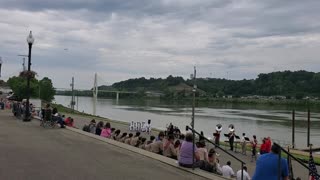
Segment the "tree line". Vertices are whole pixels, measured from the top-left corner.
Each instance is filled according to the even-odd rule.
[[[287,99],[294,98],[300,99],[306,96],[320,97],[320,73],[310,72],[302,70],[298,71],[289,71],[266,73],[260,73],[256,79],[231,80],[216,78],[197,78],[196,81],[197,87],[205,92],[207,96],[214,97],[219,97],[229,95],[237,97],[253,95],[270,96],[286,96]],[[186,84],[189,86],[193,86],[193,80],[189,79],[186,80],[181,77],[173,77],[171,75],[164,79],[160,78],[153,78],[147,79],[143,77],[119,82],[113,84],[112,87],[119,90],[134,91],[160,91],[166,93],[164,94],[171,93],[176,89],[169,88],[173,86],[179,86],[179,84]]]

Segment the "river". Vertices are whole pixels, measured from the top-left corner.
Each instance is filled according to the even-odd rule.
[[[269,136],[276,142],[283,144],[281,145],[290,144],[292,135],[291,131],[292,107],[283,106],[226,104],[222,103],[202,103],[197,105],[195,113],[195,129],[199,131],[202,130],[207,137],[211,137],[217,124],[222,124],[223,127],[222,134],[227,133],[229,124],[234,124],[236,133],[239,137],[244,132],[249,138],[256,134],[261,144],[261,138]],[[150,119],[152,120],[152,127],[163,129],[171,122],[183,131],[186,125],[189,125],[191,121],[191,103],[171,102],[156,100],[143,100],[121,99],[117,101],[114,99],[97,99],[96,114],[103,117],[126,122],[137,121],[141,122]],[[307,112],[302,109],[296,109],[296,124],[295,137],[296,147],[301,147],[305,148],[307,144]],[[320,112],[311,112],[311,136],[310,141],[316,148],[320,146]],[[81,111],[91,114],[93,113],[93,98],[89,97],[78,97],[78,102],[75,108]],[[55,102],[67,106],[70,104],[71,96],[55,96]],[[222,140],[226,139],[223,136]]]

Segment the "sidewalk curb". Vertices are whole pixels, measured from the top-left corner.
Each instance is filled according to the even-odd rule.
[[[214,174],[208,173],[199,169],[191,170],[193,169],[184,168],[178,165],[176,160],[171,159],[164,156],[153,153],[139,148],[134,147],[130,145],[126,144],[110,139],[95,135],[96,134],[89,133],[75,128],[67,127],[65,128],[69,130],[85,136],[86,136],[105,142],[114,146],[122,148],[141,155],[157,160],[161,162],[169,165],[187,172],[203,177],[208,179],[217,180],[225,180],[226,178],[219,176]]]

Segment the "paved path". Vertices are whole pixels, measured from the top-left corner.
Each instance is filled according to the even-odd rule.
[[[133,180],[159,180],[167,179],[182,180],[202,180],[203,178],[172,167],[157,161],[105,143],[70,131],[65,129],[45,129],[39,126],[39,121],[23,122],[14,118],[9,111],[0,111],[0,180],[40,180],[44,179],[49,180],[60,179],[73,180],[91,180],[95,179],[126,180],[126,179]]]

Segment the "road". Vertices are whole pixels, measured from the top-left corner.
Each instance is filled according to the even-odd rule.
[[[203,180],[203,178],[143,156],[108,144],[70,131],[66,129],[45,129],[39,126],[39,122],[35,120],[31,122],[23,122],[14,118],[9,111],[0,111],[0,180],[43,180],[41,179],[51,180],[59,179],[64,180],[91,180],[95,179],[126,180],[161,180],[165,179],[186,180]]]

